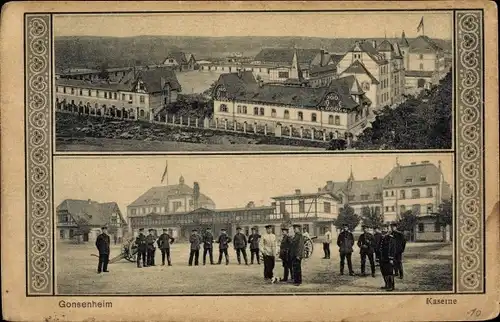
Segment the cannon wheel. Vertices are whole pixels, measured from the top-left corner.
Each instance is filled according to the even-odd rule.
[[[313,254],[314,246],[313,240],[310,238],[305,238],[304,245],[304,257],[305,259],[309,258]]]

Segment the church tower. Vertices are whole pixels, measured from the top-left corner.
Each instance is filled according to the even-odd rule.
[[[296,80],[303,81],[302,71],[301,71],[299,62],[298,61],[298,57],[297,50],[298,49],[294,48],[294,52],[292,60],[292,63],[290,71],[289,78],[290,79]]]

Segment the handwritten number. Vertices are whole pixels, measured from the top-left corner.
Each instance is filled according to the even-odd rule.
[[[467,312],[468,315],[472,317],[478,317],[480,316],[482,312],[476,308],[473,309]]]

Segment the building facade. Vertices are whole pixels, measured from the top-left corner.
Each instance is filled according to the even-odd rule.
[[[170,104],[175,103],[181,88],[174,71],[168,68],[153,68],[141,70],[132,70],[120,77],[120,81],[100,80],[94,80],[90,81],[70,78],[62,78],[56,79],[55,93],[57,109],[76,111],[84,114],[99,115],[107,115],[125,118],[151,120],[163,109]]]
[[[173,68],[180,72],[185,71],[191,71],[196,69],[197,67],[196,59],[192,53],[178,52],[172,52],[164,59],[163,65]]]

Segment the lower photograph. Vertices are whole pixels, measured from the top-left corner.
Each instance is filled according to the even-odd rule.
[[[54,157],[54,203],[56,295],[109,295],[113,296],[140,295],[184,295],[359,294],[450,293],[454,291],[454,167],[452,153],[397,154],[215,156],[164,156]]]

